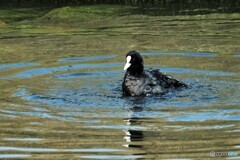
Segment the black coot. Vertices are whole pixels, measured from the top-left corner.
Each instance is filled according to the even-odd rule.
[[[124,80],[122,85],[123,93],[124,96],[146,96],[162,94],[166,93],[168,89],[174,89],[178,88],[187,87],[188,86],[184,83],[172,78],[169,76],[162,73],[158,70],[144,70],[143,61],[143,59],[141,55],[136,51],[130,51],[126,56],[126,61],[127,61],[124,67],[124,70],[127,70],[125,74]]]

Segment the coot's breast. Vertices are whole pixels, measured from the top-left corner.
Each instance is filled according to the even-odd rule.
[[[123,86],[123,93],[124,95],[133,96],[148,96],[156,94],[162,94],[166,92],[166,91],[160,84],[159,80],[153,75],[149,71],[145,71],[140,75],[132,75],[127,72],[124,79]]]

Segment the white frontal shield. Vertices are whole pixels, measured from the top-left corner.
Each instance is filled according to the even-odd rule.
[[[127,61],[124,67],[124,70],[127,70],[131,65],[130,60],[131,62],[131,56],[127,56],[126,61]]]

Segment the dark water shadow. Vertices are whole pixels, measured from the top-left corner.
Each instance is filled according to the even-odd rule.
[[[108,5],[121,5],[134,6],[132,7],[124,7],[117,12],[112,14],[123,15],[132,15],[136,14],[156,16],[166,16],[189,15],[202,15],[216,13],[240,13],[240,0],[223,0],[219,1],[213,0],[200,0],[196,1],[190,0],[172,0],[166,1],[168,0],[154,1],[145,1],[141,0],[137,1],[91,1],[87,0],[81,1],[74,0],[70,1],[51,1],[47,2],[41,1],[25,1],[24,3],[17,0],[18,1],[3,1],[1,5],[4,7],[40,7],[49,9],[67,6],[72,6],[103,5],[103,4]],[[101,12],[105,13],[104,10]]]
[[[198,0],[200,1],[183,1],[159,2],[159,4],[153,5],[143,5],[133,10],[131,14],[139,14],[155,16],[168,16],[189,15],[203,15],[217,13],[239,13],[240,11],[240,2],[239,0],[233,1],[235,0],[230,0],[216,1],[212,0],[208,1],[202,0]]]

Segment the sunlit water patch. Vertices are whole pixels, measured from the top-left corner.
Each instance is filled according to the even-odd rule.
[[[236,54],[238,55],[234,55],[234,57],[239,58],[240,58],[240,54]]]
[[[0,140],[9,141],[40,141],[43,139],[37,138],[3,138]]]
[[[18,158],[24,157],[41,158],[40,152],[53,159],[57,152],[59,159],[71,154],[70,158],[95,159],[139,159],[143,158],[172,159],[193,159],[196,155],[190,154],[195,148],[195,154],[202,158],[209,158],[209,152],[216,149],[222,150],[227,145],[229,150],[237,148],[221,140],[227,137],[233,143],[239,132],[240,109],[239,72],[237,68],[229,69],[221,66],[236,64],[240,60],[236,57],[226,57],[226,64],[220,64],[221,57],[212,53],[165,53],[149,52],[144,54],[146,68],[157,68],[161,71],[187,83],[190,87],[180,90],[170,90],[165,95],[150,97],[123,97],[121,89],[124,73],[123,68],[124,56],[112,55],[76,57],[58,59],[54,65],[44,66],[29,65],[16,73],[6,77],[10,82],[16,83],[11,90],[11,99],[3,100],[0,116],[3,120],[11,116],[11,120],[7,120],[2,123],[2,132],[0,152],[8,158],[14,155]],[[168,59],[173,56],[177,61]],[[12,68],[4,66],[2,70]],[[211,61],[211,64],[201,62]],[[12,129],[5,128],[10,125]]]
[[[20,159],[27,158],[31,157],[31,155],[21,154],[1,154],[0,157],[0,159]]]

